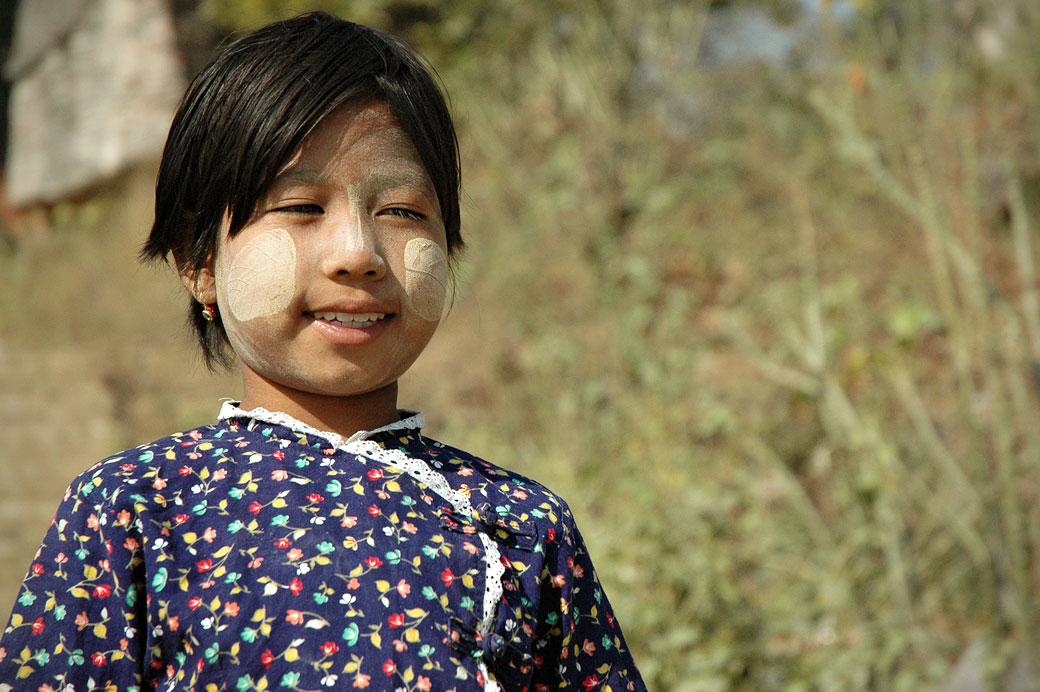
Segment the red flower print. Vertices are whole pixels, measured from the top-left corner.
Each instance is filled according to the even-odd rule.
[[[32,634],[35,636],[38,635],[44,631],[45,627],[42,616],[34,621],[31,627]]]
[[[181,524],[185,522],[189,519],[188,515],[182,513],[175,516],[173,521],[177,524]]]
[[[180,468],[178,472],[180,476],[185,476],[190,474],[191,473],[191,469],[189,466],[185,465]]]
[[[368,567],[373,568],[379,567],[383,563],[378,557],[372,556],[365,560],[365,563]]]
[[[256,515],[262,510],[262,505],[256,501],[254,501],[248,506],[248,511],[253,514]]]
[[[274,452],[272,456],[279,461],[284,460],[285,456],[284,452],[283,452],[279,450],[279,451]]]
[[[307,495],[307,500],[312,503],[317,503],[323,501],[323,496],[317,493],[311,493]]]
[[[372,516],[378,516],[380,513],[380,508],[376,505],[371,505],[368,509],[368,513]]]
[[[104,652],[95,652],[91,655],[91,659],[94,664],[99,667],[106,665],[107,661]]]
[[[454,582],[455,577],[449,568],[446,568],[442,571],[441,576],[442,581],[446,586],[450,586]]]
[[[112,590],[112,586],[105,584],[95,586],[93,594],[95,598],[106,598],[111,595]]]
[[[234,617],[239,613],[240,608],[236,602],[229,602],[225,604],[224,610],[224,614]]]
[[[321,646],[321,650],[325,655],[329,655],[336,652],[340,649],[337,644],[331,641],[327,641]]]
[[[556,575],[552,577],[551,582],[554,587],[561,587],[565,585],[567,581],[565,577],[561,573],[560,575]]]
[[[379,469],[372,469],[366,474],[369,481],[375,482],[383,478],[383,472]]]
[[[595,643],[588,639],[585,639],[582,648],[583,652],[587,655],[592,655],[596,652],[596,647]]]
[[[392,660],[388,660],[382,665],[383,672],[387,675],[391,675],[395,672],[396,668],[395,664]]]
[[[592,674],[585,679],[583,683],[583,687],[587,690],[591,690],[596,687],[599,683],[598,677],[596,674]]]
[[[196,566],[199,573],[207,571],[212,568],[213,562],[211,558],[207,558],[197,562]]]
[[[298,625],[304,623],[304,614],[300,611],[291,609],[286,612],[286,621],[294,625]]]
[[[289,589],[294,595],[298,595],[302,592],[303,588],[303,583],[299,579],[294,577],[289,585]]]
[[[548,544],[554,541],[556,537],[556,533],[554,528],[550,528],[547,530],[546,541]]]
[[[266,649],[261,655],[260,659],[265,669],[270,667],[274,660],[274,656],[270,650],[271,649]]]
[[[275,546],[280,549],[285,549],[291,546],[291,541],[285,538],[281,538],[273,542]]]
[[[197,609],[202,603],[202,598],[199,596],[193,596],[188,602],[188,607],[193,610]]]
[[[125,471],[129,471],[133,470],[136,466],[135,464],[131,463],[125,463],[120,466],[121,470]]]
[[[405,621],[404,617],[402,613],[395,613],[387,618],[389,626],[392,628],[398,628],[404,625]]]
[[[31,568],[32,575],[38,576],[44,573],[45,569],[41,563],[34,563]]]

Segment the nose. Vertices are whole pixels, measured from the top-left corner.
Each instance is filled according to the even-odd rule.
[[[328,237],[326,250],[322,259],[322,268],[324,273],[331,278],[341,278],[379,280],[386,274],[386,263],[373,226],[373,222],[359,211],[355,211],[338,220],[334,220]]]

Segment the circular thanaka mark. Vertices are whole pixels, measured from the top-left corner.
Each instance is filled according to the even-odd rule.
[[[225,275],[225,292],[230,310],[236,320],[244,321],[273,315],[287,307],[291,301],[295,291],[296,259],[296,247],[291,235],[285,229],[273,229],[264,232],[244,245],[231,260]]]
[[[412,308],[418,316],[428,321],[440,321],[447,292],[448,263],[445,253],[437,243],[427,238],[414,238],[406,244],[404,253],[405,279],[405,290]]]

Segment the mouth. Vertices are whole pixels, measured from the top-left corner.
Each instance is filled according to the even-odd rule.
[[[392,313],[353,313],[331,312],[314,312],[309,314],[315,319],[338,326],[357,329],[362,329],[373,326],[392,316]]]

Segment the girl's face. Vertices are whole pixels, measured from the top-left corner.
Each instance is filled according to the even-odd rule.
[[[241,360],[246,393],[256,381],[272,384],[283,390],[342,397],[369,393],[394,384],[426,346],[441,318],[448,282],[445,231],[435,190],[414,147],[383,102],[344,106],[325,119],[281,172],[252,220],[233,238],[224,233],[218,244],[214,268],[214,287],[221,317],[232,347]]]

